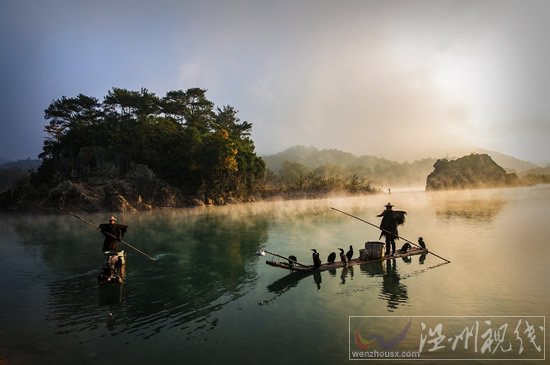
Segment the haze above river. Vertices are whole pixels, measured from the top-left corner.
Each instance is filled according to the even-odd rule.
[[[292,201],[150,212],[117,215],[119,222],[130,226],[124,240],[157,258],[153,262],[128,248],[127,281],[122,288],[98,288],[96,277],[102,258],[100,232],[70,216],[0,216],[0,360],[6,358],[13,363],[95,364],[100,363],[220,363],[342,363],[348,360],[350,344],[350,316],[550,316],[549,270],[546,228],[550,214],[550,184],[535,187],[454,192],[407,191],[368,196],[305,201]],[[400,235],[414,242],[422,235],[431,251],[452,261],[448,264],[431,254],[339,269],[308,276],[298,276],[264,264],[267,258],[254,255],[260,249],[297,257],[300,262],[311,264],[311,248],[317,248],[324,262],[330,252],[353,245],[357,253],[366,241],[378,241],[378,229],[330,209],[335,207],[378,225],[380,213],[388,201],[408,213],[405,225],[400,227]],[[82,217],[97,224],[104,222],[109,214],[86,214]],[[391,338],[393,328],[384,333]]]

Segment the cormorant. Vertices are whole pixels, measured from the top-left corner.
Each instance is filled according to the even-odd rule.
[[[348,261],[352,259],[354,253],[352,245],[350,245],[349,248],[350,248],[346,254],[347,259]]]
[[[291,254],[288,258],[289,260],[288,262],[290,267],[292,267],[296,264],[295,263],[297,260],[296,256],[292,255]]]
[[[425,249],[426,247],[426,245],[422,237],[419,237],[418,240],[419,245],[423,248]]]
[[[400,250],[400,253],[403,254],[408,252],[411,248],[411,247],[410,243],[406,242],[402,247]]]
[[[312,255],[314,267],[317,268],[319,268],[321,265],[321,261],[319,255],[319,253],[315,250],[317,249],[312,249],[313,253]]]
[[[340,257],[341,261],[345,264],[347,263],[346,255],[344,254],[344,250],[342,248],[338,248],[340,251]]]
[[[336,257],[336,253],[335,252],[331,252],[333,253],[329,254],[327,261],[331,264],[335,262]]]

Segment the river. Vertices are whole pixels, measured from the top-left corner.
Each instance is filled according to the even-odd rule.
[[[278,202],[121,214],[116,217],[129,227],[125,240],[156,258],[154,262],[128,248],[127,281],[122,287],[98,288],[96,277],[102,258],[100,233],[72,216],[6,215],[0,217],[0,363],[103,364],[202,363],[251,364],[305,363],[334,364],[347,362],[357,345],[357,333],[367,339],[370,331],[390,340],[412,319],[413,326],[398,348],[418,349],[420,341],[437,337],[427,331],[438,324],[454,330],[479,324],[508,325],[507,339],[493,355],[464,349],[464,341],[451,351],[451,334],[446,332],[446,350],[429,352],[436,345],[425,341],[423,355],[444,358],[475,358],[478,364],[492,358],[523,358],[525,363],[539,363],[545,352],[544,316],[550,315],[550,301],[547,227],[550,214],[550,184],[531,187],[453,192],[408,191],[362,197],[333,198],[320,200]],[[295,257],[310,265],[312,247],[319,251],[324,262],[330,252],[353,245],[357,253],[366,241],[378,240],[378,229],[330,209],[334,207],[374,223],[388,201],[408,213],[406,223],[400,227],[400,235],[414,242],[421,235],[432,252],[451,261],[448,265],[432,254],[344,268],[313,275],[296,275],[264,264],[267,258],[254,255],[259,248]],[[104,222],[109,214],[82,214],[84,218],[95,223]],[[522,330],[526,323],[535,324],[531,332]],[[371,341],[371,348],[382,349]]]

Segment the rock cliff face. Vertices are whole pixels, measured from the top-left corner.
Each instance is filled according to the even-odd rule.
[[[178,189],[171,186],[165,181],[158,178],[150,168],[145,165],[135,163],[121,156],[111,156],[103,148],[93,147],[82,147],[75,158],[61,162],[64,172],[56,172],[55,178],[57,182],[35,186],[31,184],[21,185],[16,189],[0,195],[0,206],[15,209],[33,209],[44,210],[53,209],[59,206],[92,212],[105,210],[116,211],[150,210],[154,207],[175,207],[203,203],[189,198],[186,200]]]
[[[445,159],[437,160],[434,166],[434,171],[427,176],[426,190],[442,190],[465,189],[493,187],[516,186],[522,184],[516,174],[507,174],[505,170],[493,161],[489,155],[485,154],[472,154],[455,160],[449,161]]]

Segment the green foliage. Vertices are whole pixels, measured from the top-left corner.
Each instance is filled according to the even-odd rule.
[[[97,99],[80,94],[73,98],[63,97],[52,102],[45,112],[47,138],[40,156],[44,163],[34,178],[35,182],[42,183],[48,181],[55,183],[70,177],[70,159],[74,160],[81,148],[87,146],[98,146],[106,148],[114,156],[123,156],[131,161],[148,165],[157,175],[180,189],[186,194],[202,197],[221,196],[245,197],[254,194],[263,181],[265,166],[262,160],[254,153],[254,145],[250,137],[252,123],[239,120],[236,110],[229,106],[215,109],[213,103],[206,98],[206,90],[197,88],[171,91],[161,98],[143,88],[139,91],[114,88],[107,93],[101,104]]]

